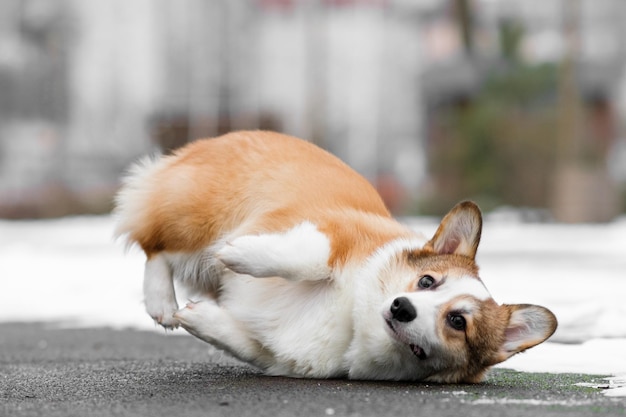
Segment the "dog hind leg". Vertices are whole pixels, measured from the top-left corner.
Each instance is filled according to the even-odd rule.
[[[178,327],[178,321],[174,318],[174,314],[178,309],[173,282],[172,272],[168,263],[163,254],[157,254],[152,256],[147,260],[145,265],[143,286],[146,309],[147,313],[159,324],[165,328],[174,328]]]
[[[330,253],[330,242],[327,236],[318,230],[316,226],[309,222],[304,222],[283,233],[270,233],[255,235],[244,235],[224,244],[216,253],[216,257],[228,268],[236,273],[245,274],[260,278],[267,277],[280,277],[294,281],[311,281],[322,280],[330,277],[331,270],[328,264]]]

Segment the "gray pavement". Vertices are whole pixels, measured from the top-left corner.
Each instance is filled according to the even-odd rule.
[[[304,380],[266,376],[215,351],[205,344],[185,335],[108,329],[63,329],[40,324],[15,324],[0,324],[0,416],[243,416],[468,416],[626,416],[626,398],[608,398],[599,389],[576,386],[578,382],[602,382],[600,377],[570,374],[565,375],[520,373],[508,370],[494,370],[484,383],[473,385],[444,385],[333,380]]]

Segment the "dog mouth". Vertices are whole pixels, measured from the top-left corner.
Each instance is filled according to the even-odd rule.
[[[427,359],[427,355],[423,348],[418,345],[413,343],[409,343],[408,346],[411,351],[418,359],[423,360]],[[394,327],[392,321],[388,319],[385,319],[386,324],[398,340],[402,341],[399,334]]]
[[[409,344],[409,346],[415,356],[421,360],[425,360],[427,357],[427,356],[423,349],[419,346],[415,344]]]

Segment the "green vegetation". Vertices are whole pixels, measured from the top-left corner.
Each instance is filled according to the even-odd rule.
[[[450,108],[441,116],[441,127],[444,133],[431,148],[431,173],[436,179],[438,190],[443,190],[443,207],[432,207],[436,212],[462,198],[472,198],[487,210],[500,205],[544,206],[550,185],[549,181],[555,162],[557,119],[556,102],[557,69],[554,65],[528,66],[510,61],[503,68],[490,74],[480,92],[469,105]]]
[[[428,150],[429,170],[432,180],[433,195],[419,201],[419,211],[429,214],[442,214],[456,202],[462,199],[473,199],[486,210],[505,205],[544,208],[550,207],[558,170],[566,165],[595,169],[604,167],[607,149],[607,104],[603,97],[589,97],[587,102],[580,97],[578,81],[575,76],[575,64],[567,59],[562,63],[530,64],[520,58],[519,47],[524,31],[513,22],[502,24],[500,35],[500,56],[496,61],[472,55],[466,59],[467,71],[475,71],[479,74],[474,93],[460,92],[438,106],[434,112]]]

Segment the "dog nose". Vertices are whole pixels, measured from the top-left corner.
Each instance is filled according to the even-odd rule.
[[[413,320],[417,317],[417,311],[408,298],[404,297],[397,297],[392,303],[390,309],[393,319],[402,322],[409,322]]]

